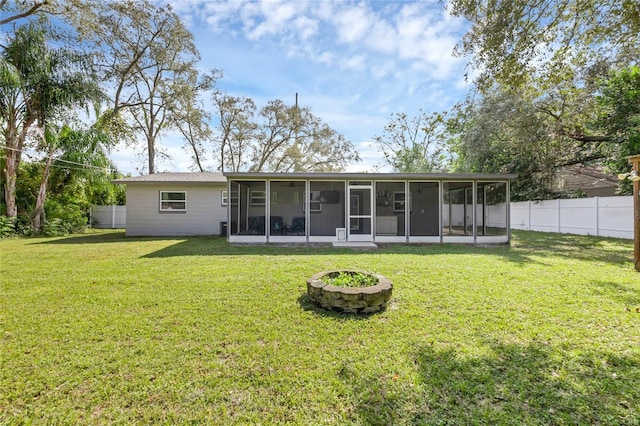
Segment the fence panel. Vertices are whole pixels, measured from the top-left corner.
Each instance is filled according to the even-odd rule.
[[[538,203],[534,203],[530,204],[530,218],[529,229],[534,231],[545,232],[559,232],[559,215],[558,200],[546,200]]]
[[[587,235],[595,235],[629,239],[633,239],[633,196],[623,196],[621,197],[599,197],[579,199],[555,200],[549,200],[537,202],[528,201],[511,203],[511,228],[514,229]]]
[[[599,199],[599,213],[598,217],[599,225],[599,235],[620,238],[634,239],[633,218],[633,196],[626,197],[608,197]]]
[[[95,228],[113,229],[120,228],[126,228],[126,206],[111,205],[109,206],[91,206],[91,214],[90,225]]]

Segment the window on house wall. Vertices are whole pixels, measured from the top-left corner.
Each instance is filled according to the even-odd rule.
[[[251,205],[256,206],[264,206],[266,203],[266,191],[262,190],[252,190],[251,193],[251,199],[250,201]]]
[[[165,212],[174,211],[187,211],[187,195],[186,191],[160,191],[160,211],[167,211]]]
[[[228,192],[227,190],[223,190],[222,192],[221,190],[221,205],[223,206],[227,206],[229,201],[228,198]],[[236,191],[232,191],[231,194],[231,200],[232,204],[237,204],[238,200],[238,192]]]

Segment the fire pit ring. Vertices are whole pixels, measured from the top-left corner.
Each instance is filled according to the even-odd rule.
[[[385,309],[392,295],[392,290],[393,286],[390,280],[382,275],[360,271],[348,270],[337,270],[333,271],[325,271],[315,274],[307,280],[307,294],[310,299],[325,309],[339,311],[349,313],[373,313]],[[378,280],[377,284],[367,287],[340,287],[327,283],[325,279],[340,273],[355,274],[363,274],[373,276]]]

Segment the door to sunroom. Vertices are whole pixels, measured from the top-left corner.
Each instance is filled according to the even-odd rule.
[[[349,224],[347,229],[348,241],[357,241],[362,242],[367,241],[373,241],[373,202],[372,191],[373,189],[371,181],[350,181],[348,188],[348,196],[349,200],[348,207]]]

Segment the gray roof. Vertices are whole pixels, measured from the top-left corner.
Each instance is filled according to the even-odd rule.
[[[133,177],[127,177],[113,180],[114,183],[122,184],[135,183],[220,183],[222,184],[227,182],[226,178],[222,173],[200,172],[173,172],[169,173],[158,173]]]
[[[518,174],[495,174],[473,173],[354,173],[344,172],[326,173],[322,172],[296,173],[251,173],[237,172],[235,173],[223,173],[227,178],[234,179],[278,179],[282,178],[293,179],[317,179],[321,180],[331,179],[370,180],[368,179],[381,180],[420,180],[424,179],[443,180],[490,180],[495,179],[508,180],[517,178]]]
[[[129,177],[113,180],[114,183],[122,184],[137,183],[218,183],[222,184],[227,182],[227,177],[233,179],[317,179],[321,180],[332,179],[347,179],[356,180],[360,179],[395,180],[420,180],[424,179],[441,180],[470,180],[515,179],[517,174],[490,174],[468,173],[345,173],[341,172],[329,173],[320,173],[316,172],[302,173],[250,173],[242,172],[226,173],[194,172],[174,172],[170,173],[159,173],[133,177]]]

